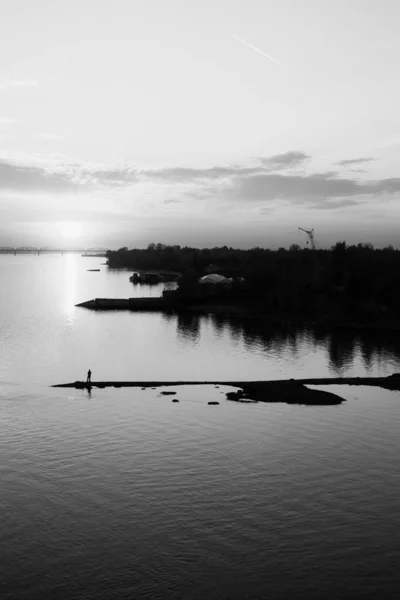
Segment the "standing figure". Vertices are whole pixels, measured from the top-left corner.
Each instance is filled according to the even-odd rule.
[[[87,383],[91,383],[91,370],[89,369],[87,373]]]

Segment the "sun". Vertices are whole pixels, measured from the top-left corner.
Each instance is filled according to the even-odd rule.
[[[60,224],[60,232],[62,236],[66,239],[72,240],[73,239],[77,239],[82,233],[83,228],[82,223],[78,222],[65,222]]]

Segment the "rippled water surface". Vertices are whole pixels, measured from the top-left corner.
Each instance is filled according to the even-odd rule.
[[[91,312],[73,305],[89,298],[160,294],[160,287],[132,286],[128,272],[109,272],[102,259],[76,256],[16,256],[0,255],[0,474],[1,554],[0,587],[1,599],[250,598],[395,598],[398,579],[400,508],[398,500],[400,489],[400,394],[372,388],[329,387],[348,401],[339,406],[307,407],[272,404],[242,405],[226,401],[223,387],[177,387],[178,405],[158,390],[129,388],[86,391],[48,387],[53,383],[80,380],[90,366],[94,379],[210,380],[261,379],[302,376],[387,374],[400,369],[400,343],[392,336],[359,336],[272,329],[253,322],[231,321],[217,317],[169,316],[156,313]],[[220,406],[207,406],[209,400],[219,400]]]

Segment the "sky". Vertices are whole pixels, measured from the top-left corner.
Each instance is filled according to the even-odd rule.
[[[298,228],[314,229],[318,247],[329,247],[337,241],[400,247],[400,81],[397,73],[400,55],[400,3],[396,0],[148,0],[14,0],[3,4],[0,25],[0,246],[146,247],[150,242],[196,246],[275,247],[306,243],[306,236]]]

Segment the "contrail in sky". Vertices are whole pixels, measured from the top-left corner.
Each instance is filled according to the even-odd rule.
[[[234,34],[233,33],[233,37],[240,42],[254,50],[256,52],[262,55],[270,60],[275,63],[283,67],[285,66],[280,62],[263,51],[251,44],[246,41],[238,36]]]

